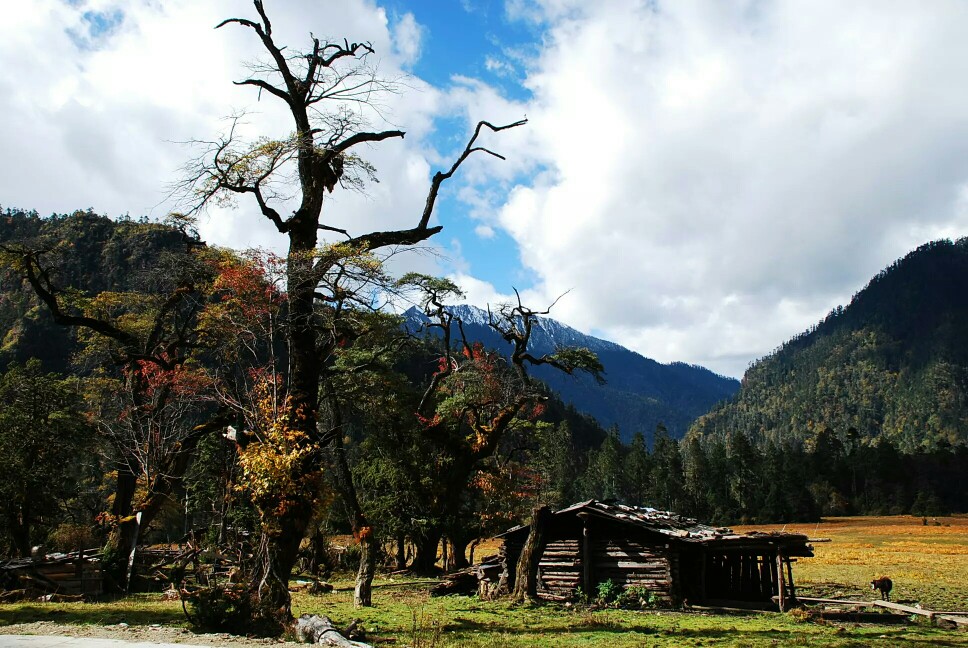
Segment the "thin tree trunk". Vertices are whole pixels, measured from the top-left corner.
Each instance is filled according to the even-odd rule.
[[[401,570],[405,570],[407,566],[405,536],[402,534],[398,534],[396,541],[395,564],[395,570],[399,571]]]
[[[14,545],[20,557],[30,557],[31,551],[29,524],[26,511],[21,510],[19,515],[15,515],[11,514],[8,518],[10,523],[10,534]]]
[[[531,518],[531,528],[517,564],[514,589],[512,593],[512,599],[518,602],[522,602],[526,599],[537,600],[537,576],[539,560],[544,548],[546,526],[551,514],[547,506],[533,508]]]
[[[367,530],[360,536],[360,561],[354,591],[354,607],[372,607],[372,583],[375,573],[376,561],[378,546],[371,530]]]
[[[334,451],[333,462],[337,488],[349,513],[353,533],[360,543],[360,560],[354,592],[354,606],[359,607],[368,607],[372,605],[372,582],[375,575],[376,558],[379,550],[374,529],[366,517],[357,493],[342,441],[342,415],[339,403],[331,386],[327,385],[327,397],[329,401],[335,432],[332,442]]]

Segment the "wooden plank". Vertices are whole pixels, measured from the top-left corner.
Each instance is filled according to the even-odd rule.
[[[861,601],[851,600],[833,599],[798,596],[796,600],[803,602],[811,603],[828,604],[849,605],[864,606],[869,607],[872,603],[869,601]]]
[[[932,620],[936,613],[930,610],[923,609],[892,602],[876,600],[877,601],[872,601],[872,605],[910,614],[925,616]]]
[[[903,614],[867,611],[822,610],[818,613],[821,619],[832,621],[848,621],[857,623],[898,624],[902,624],[908,622],[909,616]]]
[[[960,629],[964,628],[968,629],[968,616],[957,616],[946,614],[938,614],[935,618],[935,622],[953,624]]]

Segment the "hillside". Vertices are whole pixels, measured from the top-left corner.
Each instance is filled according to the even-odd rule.
[[[812,329],[792,339],[756,363],[746,373],[737,397],[699,419],[689,434],[722,435],[741,430],[762,439],[810,438],[828,427],[844,439],[857,436],[866,441],[885,437],[904,450],[968,442],[968,238],[953,242],[945,240],[924,244],[880,273],[844,307],[838,307]]]
[[[122,291],[138,289],[150,280],[150,269],[156,265],[160,253],[184,249],[183,233],[165,225],[127,220],[116,221],[87,211],[41,218],[34,212],[7,210],[0,214],[0,246],[19,243],[56,250],[57,285],[76,288],[91,296],[105,290]],[[47,309],[43,307],[31,288],[16,273],[0,271],[0,371],[12,362],[24,363],[31,357],[39,358],[47,371],[68,372],[71,357],[77,350],[75,330],[55,325]]]
[[[606,385],[598,385],[589,375],[569,376],[548,366],[537,367],[533,374],[543,381],[565,401],[580,411],[592,416],[604,426],[618,426],[623,440],[629,441],[636,432],[641,432],[650,444],[657,424],[664,424],[674,438],[681,437],[697,417],[707,412],[715,404],[733,395],[738,387],[736,380],[718,375],[704,368],[681,363],[661,364],[614,343],[581,333],[550,318],[539,318],[532,337],[533,353],[540,354],[551,352],[558,346],[573,346],[586,347],[597,353],[605,368]],[[505,350],[507,346],[503,339],[488,325],[488,313],[471,305],[457,305],[452,310],[463,322],[468,338],[490,348]],[[415,308],[406,312],[408,328],[416,332],[426,321],[426,317]]]

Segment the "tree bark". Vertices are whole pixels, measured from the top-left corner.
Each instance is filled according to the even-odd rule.
[[[264,524],[249,587],[249,595],[254,604],[251,630],[259,634],[278,634],[291,624],[293,618],[291,610],[291,598],[288,587],[289,579],[298,556],[299,546],[312,517],[312,510],[309,505],[295,507],[274,519],[271,529]]]
[[[546,506],[533,508],[531,518],[531,528],[517,564],[514,589],[512,599],[518,602],[522,602],[526,599],[531,600],[537,600],[537,577],[539,560],[544,548],[547,523],[551,515],[550,509]]]
[[[375,575],[376,560],[379,548],[371,529],[366,528],[360,535],[360,561],[354,591],[354,607],[372,607],[372,582]]]
[[[401,570],[405,570],[407,566],[406,559],[406,552],[405,537],[402,533],[397,536],[395,543],[395,570],[399,571]]]
[[[467,546],[469,543],[469,539],[461,535],[450,536],[451,552],[452,559],[451,562],[451,569],[457,571],[469,567],[470,564],[467,558]]]
[[[415,572],[423,574],[429,574],[436,571],[437,552],[442,534],[440,530],[436,529],[430,529],[423,538],[416,541],[416,554],[412,564],[412,568]]]

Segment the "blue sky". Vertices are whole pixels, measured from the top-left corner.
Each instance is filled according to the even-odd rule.
[[[331,222],[355,232],[414,225],[433,171],[449,165],[479,118],[505,124],[528,116],[528,125],[484,140],[507,161],[476,155],[446,187],[437,216],[445,228],[425,252],[392,259],[393,268],[447,275],[464,286],[470,301],[484,307],[520,288],[529,304],[545,306],[566,292],[552,313],[555,318],[664,362],[685,361],[738,377],[752,362],[849,300],[874,274],[924,241],[968,235],[968,20],[968,4],[962,0],[886,3],[881,0],[611,0],[473,0],[434,2],[427,0],[265,0],[279,40],[304,47],[309,35],[373,42],[382,75],[407,78],[404,91],[381,100],[386,125],[407,130],[407,138],[359,150],[380,172],[365,194],[335,192],[326,210]],[[161,217],[177,206],[167,196],[193,151],[179,142],[212,137],[226,127],[225,116],[244,110],[246,135],[288,136],[287,115],[269,99],[230,82],[247,74],[242,62],[259,56],[258,43],[242,28],[211,29],[228,15],[256,16],[250,4],[236,0],[34,0],[9,6],[0,31],[0,183],[0,204],[51,213],[91,207],[104,214]],[[211,208],[199,225],[206,239],[221,246],[279,248],[284,242],[252,204]]]

